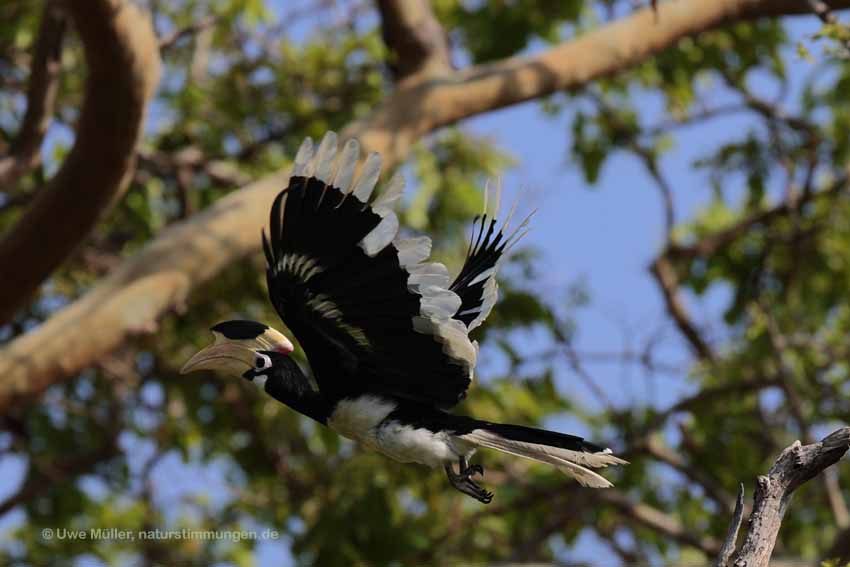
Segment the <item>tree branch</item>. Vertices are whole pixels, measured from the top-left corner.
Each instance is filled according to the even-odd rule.
[[[799,486],[818,475],[828,467],[838,462],[850,448],[850,427],[844,427],[832,433],[820,442],[803,446],[798,440],[783,451],[766,476],[758,476],[753,508],[744,541],[732,564],[736,566],[757,567],[767,567],[771,556],[784,514],[794,492]]]
[[[48,128],[53,111],[58,90],[58,80],[61,67],[62,40],[65,32],[65,16],[55,1],[47,1],[43,9],[40,27],[35,46],[27,92],[27,108],[18,133],[7,155],[0,158],[0,190],[7,190],[19,179],[38,165],[41,160],[40,148]]]
[[[599,499],[613,505],[623,514],[639,523],[680,543],[696,548],[708,555],[715,555],[721,550],[721,544],[717,540],[708,536],[701,536],[686,528],[675,518],[653,507],[641,502],[633,502],[624,494],[616,489],[606,489],[598,492]]]
[[[715,501],[721,510],[732,512],[732,498],[718,482],[703,470],[698,463],[689,463],[678,453],[665,445],[658,437],[653,435],[648,437],[643,447],[637,448],[645,450],[647,454],[653,458],[670,466],[692,481],[700,485],[708,497]]]
[[[221,18],[214,16],[208,16],[183,28],[179,28],[174,30],[170,33],[159,38],[158,43],[161,54],[166,52],[178,43],[185,38],[194,36],[202,32],[214,27],[220,23]]]
[[[715,563],[715,567],[727,567],[730,559],[735,550],[736,543],[739,530],[742,523],[744,510],[744,486],[741,482],[739,489],[732,520],[725,540]]]
[[[767,209],[755,212],[732,225],[702,238],[690,245],[671,243],[663,254],[674,261],[685,260],[696,258],[706,258],[716,253],[732,243],[756,225],[767,224],[792,213],[793,209],[786,200]],[[848,172],[847,170],[826,188],[820,191],[811,193],[801,198],[797,203],[797,208],[806,202],[838,196],[848,185]]]
[[[63,309],[38,328],[15,340],[0,352],[0,413],[20,397],[33,395],[87,367],[135,333],[153,331],[160,316],[182,305],[191,289],[209,280],[235,260],[259,249],[258,229],[264,224],[272,198],[288,178],[284,171],[257,181],[224,198],[205,211],[169,228],[80,299]],[[681,0],[658,5],[659,23],[649,8],[535,56],[513,58],[493,64],[478,66],[443,78],[405,83],[368,117],[345,128],[342,138],[358,137],[366,150],[381,151],[385,165],[396,165],[419,138],[443,126],[471,116],[541,96],[629,68],[683,39],[739,19],[805,13],[806,5],[795,1],[729,0],[708,3],[697,0]],[[37,237],[22,242],[44,242],[41,231]],[[850,6],[850,0],[833,4],[833,8]],[[85,165],[96,171],[100,159]]]
[[[661,289],[668,311],[682,334],[691,346],[696,355],[703,360],[710,361],[714,360],[713,350],[703,338],[701,333],[693,323],[687,311],[680,293],[678,276],[674,267],[668,258],[662,254],[651,265],[650,270]]]
[[[85,93],[74,146],[57,174],[37,195],[29,209],[0,243],[0,266],[12,266],[0,280],[0,322],[8,321],[20,305],[29,298],[39,285],[76,247],[90,231],[102,214],[122,193],[129,181],[134,163],[135,147],[141,131],[147,102],[153,94],[159,75],[159,62],[157,41],[149,20],[133,5],[120,0],[76,1],[68,2],[68,11],[82,40],[88,68]]]
[[[52,490],[61,489],[62,484],[74,479],[87,472],[97,465],[117,455],[119,451],[115,437],[112,437],[102,446],[89,453],[75,456],[52,463],[49,470],[38,469],[35,464],[31,464],[30,471],[26,479],[16,492],[0,502],[0,518],[16,507]]]
[[[429,76],[445,74],[451,71],[451,63],[449,47],[446,33],[434,15],[428,0],[377,0],[381,16],[381,25],[384,41],[391,53],[390,67],[397,81],[401,81],[409,77]]]
[[[508,58],[497,62],[475,66],[449,75],[418,82],[412,81],[393,95],[369,117],[352,128],[347,134],[359,138],[370,147],[388,147],[395,155],[393,161],[406,154],[413,143],[426,133],[475,115],[584,85],[592,81],[627,69],[674,45],[680,40],[736,21],[794,14],[808,14],[808,5],[794,0],[719,0],[715,2],[701,2],[697,0],[678,0],[658,5],[657,16],[651,8],[640,9],[632,15],[563,43],[552,49],[533,56]],[[850,0],[830,1],[832,9],[850,8]],[[420,108],[421,112],[411,113],[411,107]]]
[[[754,392],[771,387],[776,387],[780,385],[778,379],[758,378],[757,379],[739,380],[732,382],[704,388],[692,396],[681,400],[661,411],[648,420],[647,424],[640,429],[640,435],[645,435],[662,427],[667,419],[675,414],[686,411],[691,411],[695,408],[708,403],[720,401],[733,396],[739,396],[750,392]]]
[[[806,0],[813,13],[815,13],[822,22],[827,25],[839,25],[838,19],[832,12],[828,3],[818,0]],[[847,52],[850,53],[850,39],[844,39],[840,42]]]

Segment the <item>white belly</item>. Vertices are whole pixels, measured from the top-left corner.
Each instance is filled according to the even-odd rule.
[[[347,438],[354,440],[367,447],[374,450],[378,449],[376,442],[377,426],[397,407],[397,403],[375,396],[362,396],[356,399],[340,401],[327,421],[328,427]]]
[[[364,396],[353,400],[344,400],[338,404],[328,421],[328,426],[338,433],[370,449],[381,453],[399,462],[414,462],[434,467],[453,462],[461,455],[469,455],[474,450],[474,446],[444,432],[433,432],[424,428],[414,428],[396,421],[382,422],[397,407],[397,403],[374,396]]]
[[[377,434],[377,445],[380,452],[393,459],[400,462],[414,462],[426,465],[433,468],[456,461],[460,455],[469,456],[473,451],[474,447],[445,432],[433,432],[424,428],[416,428],[394,421],[390,421],[379,427]]]

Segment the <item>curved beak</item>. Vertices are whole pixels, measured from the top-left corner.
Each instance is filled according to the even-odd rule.
[[[180,370],[181,374],[185,374],[199,370],[215,370],[238,376],[242,376],[246,371],[253,368],[256,352],[263,350],[272,350],[285,354],[291,353],[294,349],[292,343],[281,333],[271,328],[266,328],[264,332],[252,338],[227,338],[222,333],[214,331],[215,343],[206,347],[198,352],[187,361]]]
[[[226,373],[240,375],[252,368],[255,355],[254,349],[247,345],[228,341],[211,345],[199,351],[186,362],[180,370],[182,374],[204,369],[221,371]],[[261,346],[257,345],[259,350]]]

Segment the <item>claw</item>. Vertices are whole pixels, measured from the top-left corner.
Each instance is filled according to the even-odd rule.
[[[459,473],[455,473],[451,465],[446,463],[445,469],[449,480],[454,487],[461,492],[470,496],[483,503],[488,504],[492,501],[494,494],[484,489],[471,480],[472,475],[480,474],[483,478],[484,472],[482,465],[468,465],[465,458],[461,457],[459,464]]]

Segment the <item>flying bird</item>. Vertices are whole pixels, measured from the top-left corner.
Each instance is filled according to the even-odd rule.
[[[627,463],[608,450],[576,436],[518,425],[500,424],[447,412],[464,398],[473,380],[479,345],[467,335],[487,318],[497,298],[496,272],[508,249],[523,235],[528,218],[508,235],[511,213],[500,227],[498,220],[498,193],[489,212],[485,191],[484,213],[475,219],[467,256],[459,274],[452,280],[444,264],[427,261],[432,245],[428,237],[402,238],[392,206],[403,194],[403,178],[397,174],[378,197],[371,197],[382,167],[379,153],[370,153],[355,180],[360,151],[356,140],[349,140],[339,153],[336,134],[329,132],[316,149],[309,137],[299,148],[287,187],[277,195],[271,208],[268,236],[262,231],[268,289],[273,306],[305,351],[317,388],[290,355],[294,345],[284,334],[262,323],[238,320],[222,322],[211,328],[216,341],[196,354],[181,368],[183,373],[203,369],[218,370],[243,377],[280,402],[356,442],[396,460],[444,468],[452,487],[486,504],[494,497],[474,480],[485,473],[481,464],[470,464],[469,459],[479,446],[552,465],[585,486],[599,488],[613,485],[591,469]]]

